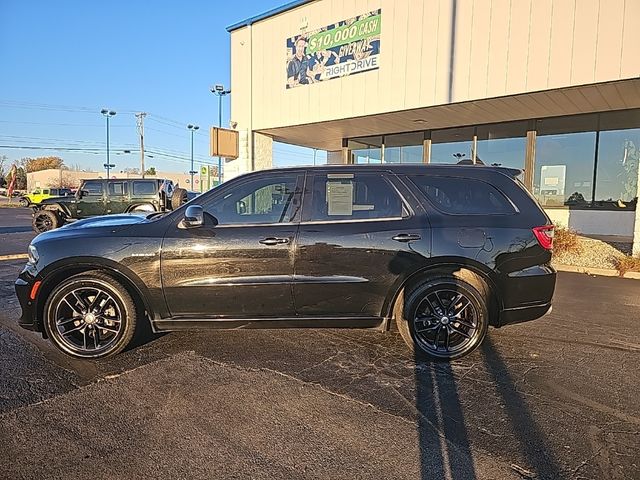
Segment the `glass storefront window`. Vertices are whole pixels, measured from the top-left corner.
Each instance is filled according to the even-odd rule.
[[[423,163],[423,146],[424,132],[413,132],[407,133],[391,135],[386,135],[384,138],[385,149],[384,150],[384,159],[385,163]]]
[[[455,164],[465,160],[470,162],[472,158],[472,151],[473,127],[464,127],[433,131],[431,135],[432,142],[430,163],[442,163]]]
[[[493,165],[519,169],[523,170],[525,167],[527,121],[499,124],[477,126],[477,159],[487,165]]]
[[[375,136],[373,137],[365,137],[349,140],[348,147],[351,151],[352,163],[357,164],[382,163],[382,136]]]
[[[640,110],[622,111],[601,114],[595,198],[596,205],[600,207],[623,208],[630,208],[636,206],[638,191],[638,171],[640,160]]]
[[[597,115],[580,116],[545,119],[537,122],[537,131],[535,169],[533,190],[535,195],[543,206],[589,206],[592,200],[593,178],[597,121]]]

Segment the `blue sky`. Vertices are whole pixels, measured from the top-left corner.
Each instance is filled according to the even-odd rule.
[[[115,0],[104,2],[62,0],[58,2],[23,0],[1,0],[0,7],[0,146],[41,147],[45,149],[0,148],[0,155],[6,155],[10,161],[29,156],[59,155],[69,167],[78,164],[84,168],[101,169],[105,159],[105,120],[99,112],[104,107],[117,111],[117,115],[111,120],[110,143],[112,150],[139,147],[133,112],[144,111],[150,113],[145,122],[145,150],[159,152],[145,162],[159,170],[189,171],[190,137],[186,125],[191,122],[201,127],[194,141],[195,161],[213,161],[208,156],[208,126],[218,124],[218,99],[210,93],[209,87],[217,82],[229,86],[229,36],[225,26],[283,4],[286,0],[200,1],[181,3],[169,0],[152,2]],[[312,163],[312,150],[276,144],[274,148],[274,164],[278,166]],[[139,152],[111,155],[116,170],[139,166]],[[223,103],[223,125],[228,125],[229,99]],[[88,151],[55,151],[53,147]],[[318,161],[324,161],[324,154],[318,153]]]

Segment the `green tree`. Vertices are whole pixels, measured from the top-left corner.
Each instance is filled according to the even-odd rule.
[[[145,175],[149,175],[153,176],[157,175],[155,167],[151,167],[146,170],[145,171]]]
[[[5,171],[5,166],[7,162],[8,158],[6,155],[1,155],[0,158],[0,187],[4,186],[6,182],[5,180],[6,174],[9,173]]]
[[[25,169],[21,167],[20,166],[17,170],[16,183],[15,188],[18,190],[26,190],[27,188],[27,173]]]

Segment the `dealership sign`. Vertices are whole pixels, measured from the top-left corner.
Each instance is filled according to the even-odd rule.
[[[381,18],[381,9],[374,11],[313,31],[298,35],[287,39],[287,59],[286,63],[287,79],[286,88],[291,88],[301,85],[306,85],[361,72],[379,69]]]

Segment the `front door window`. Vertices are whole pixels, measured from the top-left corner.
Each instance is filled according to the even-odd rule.
[[[81,197],[78,202],[78,206],[77,213],[78,217],[83,218],[97,215],[101,215],[105,213],[105,208],[103,186],[103,182],[100,180],[92,180],[84,182],[81,192]]]
[[[236,188],[204,206],[206,211],[215,217],[220,225],[265,224],[289,223],[299,210],[299,201],[294,201],[296,194],[296,189],[300,179],[300,175],[293,173],[286,175],[281,174],[269,176],[244,183]]]

